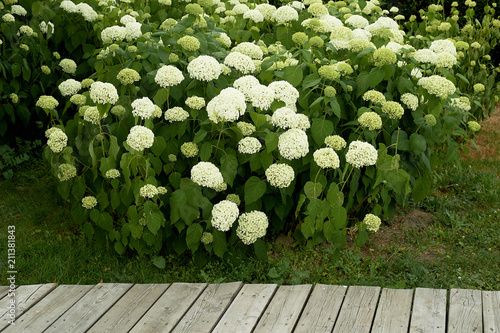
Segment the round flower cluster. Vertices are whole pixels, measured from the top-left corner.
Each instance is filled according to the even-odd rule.
[[[337,151],[338,151],[346,147],[346,142],[343,138],[338,135],[330,135],[325,138],[324,143],[329,147]]]
[[[259,238],[265,236],[268,225],[269,225],[267,217],[264,212],[256,211],[251,212],[247,213],[242,213],[238,220],[238,227],[236,231],[237,236],[241,239],[244,244],[248,245],[252,244]]]
[[[17,104],[19,101],[19,97],[16,93],[12,93],[8,96],[11,98],[13,104]]]
[[[262,110],[268,110],[271,106],[271,105],[275,98],[275,94],[274,90],[273,90],[268,87],[264,85],[259,84],[254,86],[250,89],[249,94],[250,100],[254,108],[258,108]]]
[[[319,48],[323,47],[324,43],[323,39],[319,36],[314,36],[309,39],[309,43],[311,47],[315,47]]]
[[[219,169],[215,165],[210,162],[200,162],[191,168],[191,180],[195,183],[201,186],[207,187],[218,190],[224,183],[222,175]]]
[[[293,8],[289,6],[283,6],[279,8],[272,14],[272,19],[278,24],[282,24],[287,23],[291,21],[297,21],[298,19],[298,11]]]
[[[95,81],[92,79],[83,79],[81,83],[81,87],[84,89],[92,87],[91,86]]]
[[[158,188],[157,186],[158,194],[161,195],[165,194],[167,193],[167,189],[165,187],[161,186],[159,186]]]
[[[134,23],[138,21],[132,16],[127,14],[127,15],[122,16],[120,19],[120,23],[126,26],[129,23]]]
[[[35,36],[36,34],[33,29],[29,26],[25,25],[22,25],[19,29],[18,36],[20,36],[22,34],[28,36],[28,37]]]
[[[484,84],[481,83],[477,83],[473,85],[474,92],[478,93],[483,92],[485,91],[485,87]]]
[[[443,77],[436,75],[432,75],[434,76],[420,78],[417,84],[427,90],[429,94],[432,94],[443,99],[445,99],[456,91],[455,85],[449,80]]]
[[[358,141],[357,140],[350,143],[348,151],[346,155],[346,162],[352,165],[356,168],[360,168],[364,166],[368,166],[375,165],[378,157],[378,153],[376,149],[370,144],[366,142]]]
[[[367,19],[360,15],[353,15],[351,16],[344,22],[354,27],[355,28],[362,29],[369,25],[369,21]]]
[[[224,64],[230,67],[232,67],[244,74],[248,74],[254,72],[255,70],[255,65],[252,60],[252,58],[246,55],[239,52],[231,52],[226,56],[224,60]]]
[[[91,6],[85,3],[80,3],[76,5],[76,9],[78,13],[82,15],[84,19],[88,22],[92,22],[98,19],[98,15]]]
[[[152,198],[157,195],[159,194],[158,191],[157,187],[151,184],[147,184],[143,186],[142,186],[139,191],[140,196],[147,199],[148,198]]]
[[[77,93],[82,87],[81,83],[73,79],[69,79],[64,81],[59,84],[58,88],[60,92],[63,96],[71,96]]]
[[[189,113],[182,108],[180,107],[174,107],[167,110],[164,115],[165,119],[166,120],[170,122],[181,121],[188,119],[189,115]]]
[[[277,10],[275,6],[265,3],[261,4],[259,4],[254,8],[257,10],[263,15],[265,20],[268,21],[272,20],[273,15],[276,11]]]
[[[98,81],[93,83],[90,87],[90,97],[94,103],[101,104],[115,104],[118,100],[118,93],[116,89],[113,84]]]
[[[418,50],[412,54],[412,57],[419,62],[422,63],[436,64],[437,62],[437,54],[433,51],[429,49],[420,49]]]
[[[221,68],[219,63],[214,57],[205,55],[201,55],[189,62],[187,70],[191,78],[202,81],[208,82],[216,79],[220,76],[221,72]]]
[[[232,52],[238,52],[245,55],[249,56],[251,59],[256,60],[262,60],[263,54],[263,52],[261,48],[257,45],[253,43],[249,42],[243,42],[235,46],[232,50]]]
[[[314,16],[319,17],[321,17],[329,14],[328,9],[321,3],[323,2],[314,2],[316,3],[312,3],[308,8],[307,11]]]
[[[243,15],[243,19],[248,19],[254,22],[255,23],[259,23],[264,21],[264,17],[262,14],[262,13],[255,9],[251,10],[249,10],[244,13]]]
[[[76,176],[77,172],[76,168],[72,165],[67,163],[62,163],[64,164],[59,165],[58,170],[58,175],[57,175],[60,181],[66,181]]]
[[[12,5],[11,8],[11,13],[15,15],[25,16],[27,13],[27,11],[22,6],[18,5]]]
[[[404,109],[398,102],[392,101],[387,101],[383,103],[382,104],[382,109],[381,107],[382,112],[388,114],[389,118],[392,119],[400,119],[404,114]]]
[[[245,95],[246,101],[251,101],[250,92],[252,88],[260,84],[259,80],[254,76],[252,75],[246,75],[236,79],[233,83],[233,87],[237,89],[243,93]]]
[[[193,109],[199,110],[205,106],[206,104],[204,97],[192,96],[186,99],[185,104],[189,107]]]
[[[99,124],[101,119],[102,119],[98,109],[94,106],[91,106],[87,108],[86,109],[83,116],[83,118],[84,120],[96,125]]]
[[[326,86],[324,90],[324,93],[325,97],[335,97],[337,92],[335,88],[331,86]]]
[[[62,152],[63,148],[67,146],[68,137],[67,136],[61,129],[54,127],[52,127],[52,128],[46,131],[45,134],[48,139],[47,144],[52,151],[52,152],[57,153]]]
[[[120,105],[118,105],[111,108],[110,112],[115,115],[115,116],[120,117],[124,116],[126,111],[124,107]]]
[[[41,68],[42,72],[46,75],[49,75],[51,72],[50,68],[48,66],[45,65],[41,66]]]
[[[437,122],[437,121],[434,115],[430,114],[428,114],[424,116],[424,118],[425,124],[431,127],[435,126]]]
[[[333,66],[337,72],[338,71],[341,75],[349,75],[353,73],[354,71],[350,64],[347,63],[343,61],[336,62]]]
[[[81,106],[85,104],[87,100],[87,97],[84,95],[80,94],[76,94],[70,97],[70,102],[78,106]]]
[[[110,44],[116,41],[120,42],[124,40],[126,36],[126,29],[125,27],[117,26],[112,26],[104,29],[101,33],[101,38],[104,44]]]
[[[457,54],[456,47],[453,41],[449,40],[434,40],[429,48],[429,49],[433,51],[437,54],[442,53],[444,52],[449,53],[454,56]]]
[[[110,179],[114,179],[120,177],[120,171],[116,169],[110,169],[106,171],[105,176],[106,178]]]
[[[150,129],[140,125],[136,125],[131,128],[126,141],[129,146],[133,149],[137,151],[142,151],[147,148],[149,148],[153,145],[154,141],[154,133]]]
[[[12,14],[8,13],[7,13],[2,16],[2,18],[3,22],[8,23],[10,23],[15,22],[15,18]]]
[[[192,142],[186,142],[182,144],[180,148],[181,152],[184,156],[188,158],[192,158],[197,156],[199,152],[199,149],[196,143]]]
[[[236,124],[239,129],[241,130],[243,136],[249,136],[253,134],[256,130],[256,128],[253,124],[241,121]]]
[[[333,26],[330,36],[330,41],[336,49],[345,49],[349,48],[349,42],[354,39],[353,38],[353,32],[350,28],[343,26],[335,26],[334,28]]]
[[[278,144],[278,148],[281,155],[286,159],[292,160],[300,158],[306,156],[309,151],[309,146],[307,134],[303,130],[292,128],[283,133],[279,137]]]
[[[41,95],[38,100],[37,99],[36,106],[37,106],[44,109],[55,109],[59,104],[59,103],[54,97],[45,95]]]
[[[128,41],[132,41],[142,36],[142,33],[141,28],[142,24],[138,22],[132,22],[126,24],[126,38]]]
[[[185,8],[185,12],[188,14],[198,16],[204,13],[204,11],[202,7],[200,5],[196,4],[190,4],[187,4]]]
[[[236,203],[238,205],[242,204],[241,203],[240,197],[236,194],[228,194],[226,198],[226,200]]]
[[[98,203],[96,198],[93,196],[87,196],[82,199],[82,206],[87,209],[93,209],[97,204]]]
[[[385,96],[380,92],[375,90],[369,90],[364,93],[362,97],[363,100],[372,102],[373,104],[377,104],[382,105],[386,100]]]
[[[125,85],[132,84],[135,82],[140,80],[141,78],[139,73],[133,69],[129,68],[124,68],[117,74],[117,78],[120,82],[121,84]]]
[[[140,116],[143,119],[147,119],[151,118],[155,110],[155,106],[153,102],[147,97],[145,97],[138,99],[134,100],[131,104],[132,108],[132,113],[134,117]]]
[[[366,226],[366,229],[370,231],[374,232],[378,231],[381,224],[381,219],[378,217],[372,214],[367,214],[363,220],[363,222]]]
[[[184,77],[181,71],[177,68],[173,66],[169,65],[165,65],[160,68],[155,76],[155,82],[159,85],[164,88],[177,85],[183,81]],[[189,65],[188,70],[189,72]]]
[[[435,65],[438,67],[451,68],[457,63],[457,57],[447,52],[443,52],[436,55],[436,61]]]
[[[219,43],[226,48],[228,48],[230,47],[232,43],[230,38],[226,33],[222,32],[221,32],[219,36],[215,37],[215,40]]]
[[[311,125],[308,116],[304,114],[295,114],[291,119],[289,123],[291,129],[292,128],[296,128],[305,131],[311,127]]]
[[[213,98],[207,105],[206,109],[210,120],[215,123],[224,122],[231,122],[237,120],[240,116],[244,114],[246,108],[245,95],[238,90],[234,88],[229,87],[221,90],[220,94]]]
[[[284,163],[277,163],[269,165],[265,172],[266,177],[271,186],[282,188],[287,188],[295,178],[295,174],[292,167]]]
[[[323,65],[325,66],[321,66],[318,70],[318,73],[321,78],[328,80],[334,80],[340,77],[340,73],[337,71],[333,65]]]
[[[238,143],[238,151],[243,154],[253,154],[258,152],[262,147],[262,145],[258,139],[253,137],[243,137]]]
[[[414,111],[416,110],[419,104],[419,102],[418,97],[410,93],[403,93],[405,94],[401,95],[401,101],[405,106]]]
[[[419,68],[416,68],[412,69],[411,73],[410,73],[412,77],[418,79],[422,77],[423,75],[420,69]]]
[[[213,235],[211,233],[207,232],[203,232],[203,233],[200,240],[202,244],[209,244],[213,242]]]
[[[373,61],[375,66],[380,67],[387,65],[395,64],[397,61],[397,57],[393,50],[392,50],[388,48],[381,48],[376,50],[375,50],[373,54]]]
[[[468,112],[471,108],[470,101],[466,96],[462,96],[459,98],[454,98],[450,99],[450,106],[454,106],[459,108],[460,110],[464,112]]]
[[[378,130],[382,128],[382,120],[380,116],[377,113],[373,112],[364,112],[358,119],[359,124],[364,127],[368,128],[370,130]]]
[[[292,40],[295,44],[304,45],[308,40],[308,36],[303,32],[297,32],[292,35]]]
[[[271,125],[279,127],[283,129],[286,129],[291,127],[290,125],[294,116],[296,115],[295,111],[288,107],[283,107],[275,110],[271,118]]]
[[[324,169],[331,168],[335,169],[339,167],[340,166],[340,162],[339,158],[337,154],[333,149],[328,147],[329,148],[321,148],[315,151],[313,154],[314,161],[318,164],[317,165]]]
[[[275,92],[275,97],[277,100],[285,102],[286,106],[294,105],[299,97],[299,93],[297,89],[290,84],[289,82],[285,81],[273,81],[267,86]]]
[[[216,229],[224,232],[230,230],[233,224],[237,219],[239,214],[239,210],[237,204],[231,201],[227,200],[223,200],[213,206],[212,210],[212,214],[211,225]]]
[[[469,128],[472,132],[476,132],[480,130],[481,129],[481,125],[475,121],[468,121],[467,125],[468,125]]]
[[[177,44],[179,44],[184,50],[189,51],[197,51],[200,47],[200,43],[198,39],[196,37],[192,36],[183,36],[177,40]]]

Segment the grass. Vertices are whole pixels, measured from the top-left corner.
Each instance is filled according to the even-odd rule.
[[[16,264],[18,284],[33,284],[55,282],[62,284],[94,284],[100,282],[160,283],[165,282],[217,282],[240,281],[248,283],[316,283],[358,285],[374,285],[397,288],[427,287],[434,288],[471,288],[500,291],[500,251],[497,245],[500,238],[499,174],[500,164],[499,160],[463,161],[463,172],[453,167],[436,172],[431,195],[422,202],[398,209],[396,219],[385,225],[361,249],[350,244],[336,260],[328,243],[311,248],[296,243],[289,237],[281,236],[270,246],[268,263],[253,259],[221,261],[216,259],[199,268],[188,256],[166,255],[166,269],[159,269],[151,263],[151,258],[134,256],[119,256],[111,250],[96,248],[87,244],[78,227],[71,220],[68,204],[62,201],[44,163],[36,159],[17,170],[13,179],[0,181],[0,253],[7,253],[7,225],[16,225]],[[1,258],[1,283],[6,284],[6,255]]]

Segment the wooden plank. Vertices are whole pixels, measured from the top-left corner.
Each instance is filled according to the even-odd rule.
[[[181,283],[173,283],[167,290],[145,314],[137,324],[132,329],[129,333],[136,332],[144,333],[169,332],[172,330],[205,288],[207,284]]]
[[[414,298],[412,316],[410,326],[410,333],[420,333],[424,332],[435,333],[444,333],[446,328],[446,303],[447,291],[442,289],[416,288]]]
[[[292,331],[297,321],[309,295],[312,287],[312,285],[294,285],[292,286],[280,286],[263,315],[259,321],[255,330],[254,333],[276,332],[285,333]]]
[[[243,284],[240,282],[232,282],[234,283],[216,284],[208,285],[208,286],[178,324],[173,331],[173,333],[206,333],[211,332],[241,288]]]
[[[132,284],[106,283],[101,283],[96,285],[67,311],[60,317],[44,332],[49,333],[56,333],[69,332],[74,333],[85,332],[120,298],[132,287]]]
[[[500,291],[482,291],[483,315],[484,328],[484,332],[493,333],[500,333]]]
[[[380,287],[351,286],[349,287],[343,303],[333,331],[333,333],[346,333],[344,332],[356,333],[369,332],[372,324],[380,291]]]
[[[448,323],[448,333],[478,332],[482,332],[482,299],[480,290],[451,289],[450,292]]]
[[[383,289],[381,295],[378,306],[371,333],[404,333],[408,332],[413,294],[413,290],[397,289]]]
[[[4,298],[7,294],[10,288],[9,286],[0,286],[0,300]]]
[[[347,288],[346,286],[339,286],[318,284],[314,288],[294,331],[296,333],[316,333],[331,332],[333,328],[344,298]]]
[[[140,285],[135,285],[122,296],[117,303],[102,316],[87,333],[127,332],[142,318],[142,317],[166,290],[171,284],[138,284]]]
[[[244,285],[215,328],[213,332],[216,333],[235,333],[233,332],[243,333],[252,332],[252,331],[271,298],[277,288],[277,284],[252,284],[250,285]]]
[[[66,285],[60,285],[28,310],[27,312],[16,321],[16,325],[7,327],[3,332],[10,333],[22,332],[25,333],[38,333],[43,331],[55,321],[75,303],[91,290],[93,286],[87,285],[78,285],[74,286]]]
[[[17,287],[15,294],[16,306],[16,320],[26,311],[44,297],[57,286],[54,282],[51,284],[26,285]],[[9,325],[9,310],[6,305],[4,308],[3,305],[0,309],[0,330],[4,328]]]

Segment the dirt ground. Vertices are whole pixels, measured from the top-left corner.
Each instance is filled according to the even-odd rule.
[[[468,155],[462,154],[463,157],[469,159],[484,159],[488,158],[497,160],[500,159],[500,104],[499,104],[491,117],[482,122],[481,123],[481,131],[473,139],[479,149],[475,148],[471,142],[467,146],[471,152]]]

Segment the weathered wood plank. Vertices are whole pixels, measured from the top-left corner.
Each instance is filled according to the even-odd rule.
[[[137,324],[132,329],[129,333],[149,333],[170,332],[176,325],[182,317],[199,296],[205,288],[207,284],[183,283],[173,283],[167,290],[145,314]]]
[[[408,332],[413,294],[413,290],[397,289],[383,289],[381,295],[378,306],[371,333],[404,333]]]
[[[16,290],[15,294],[16,306],[16,320],[28,309],[39,301],[55,288],[57,284],[53,283],[51,284],[45,284],[31,285],[19,286]],[[10,324],[8,322],[9,318],[9,310],[6,305],[5,307],[0,308],[0,330],[4,328]]]
[[[478,332],[482,332],[482,299],[480,290],[452,289],[450,291],[448,326],[448,333]]]
[[[44,333],[61,333],[63,332],[74,333],[86,332],[106,311],[132,287],[132,284],[106,283],[101,283],[96,285],[67,311],[53,323],[49,327]]]
[[[316,333],[331,332],[333,328],[344,298],[347,288],[346,286],[338,286],[317,284],[314,288],[294,331],[296,333]]]
[[[173,333],[206,333],[211,332],[234,298],[243,285],[241,282],[232,282],[234,283],[216,284],[208,285],[204,291],[178,324],[173,331]]]
[[[372,324],[380,291],[380,287],[351,286],[349,287],[343,303],[333,331],[333,333],[346,333],[344,332],[356,333],[369,332]]]
[[[484,328],[484,332],[491,333],[500,333],[500,291],[482,291],[483,314]]]
[[[117,303],[102,316],[90,329],[87,333],[128,332],[142,317],[168,288],[171,284],[136,284],[127,293],[120,298]]]
[[[252,285],[244,285],[223,316],[213,331],[215,333],[235,333],[233,332],[243,333],[252,332],[252,331],[275,291],[278,285],[273,284],[254,284]]]
[[[7,295],[8,292],[10,288],[9,286],[0,286],[0,300]]]
[[[258,323],[254,333],[279,332],[281,333],[292,332],[295,325],[310,293],[312,285],[296,285],[292,286],[280,286]]]
[[[90,285],[60,285],[34,305],[27,311],[16,321],[16,325],[7,327],[3,332],[10,333],[22,332],[25,333],[38,333],[43,331],[48,327],[88,292],[94,287]]]
[[[412,316],[410,326],[410,333],[420,333],[424,332],[435,333],[444,333],[446,328],[446,317],[447,291],[442,289],[416,288],[413,304]]]

